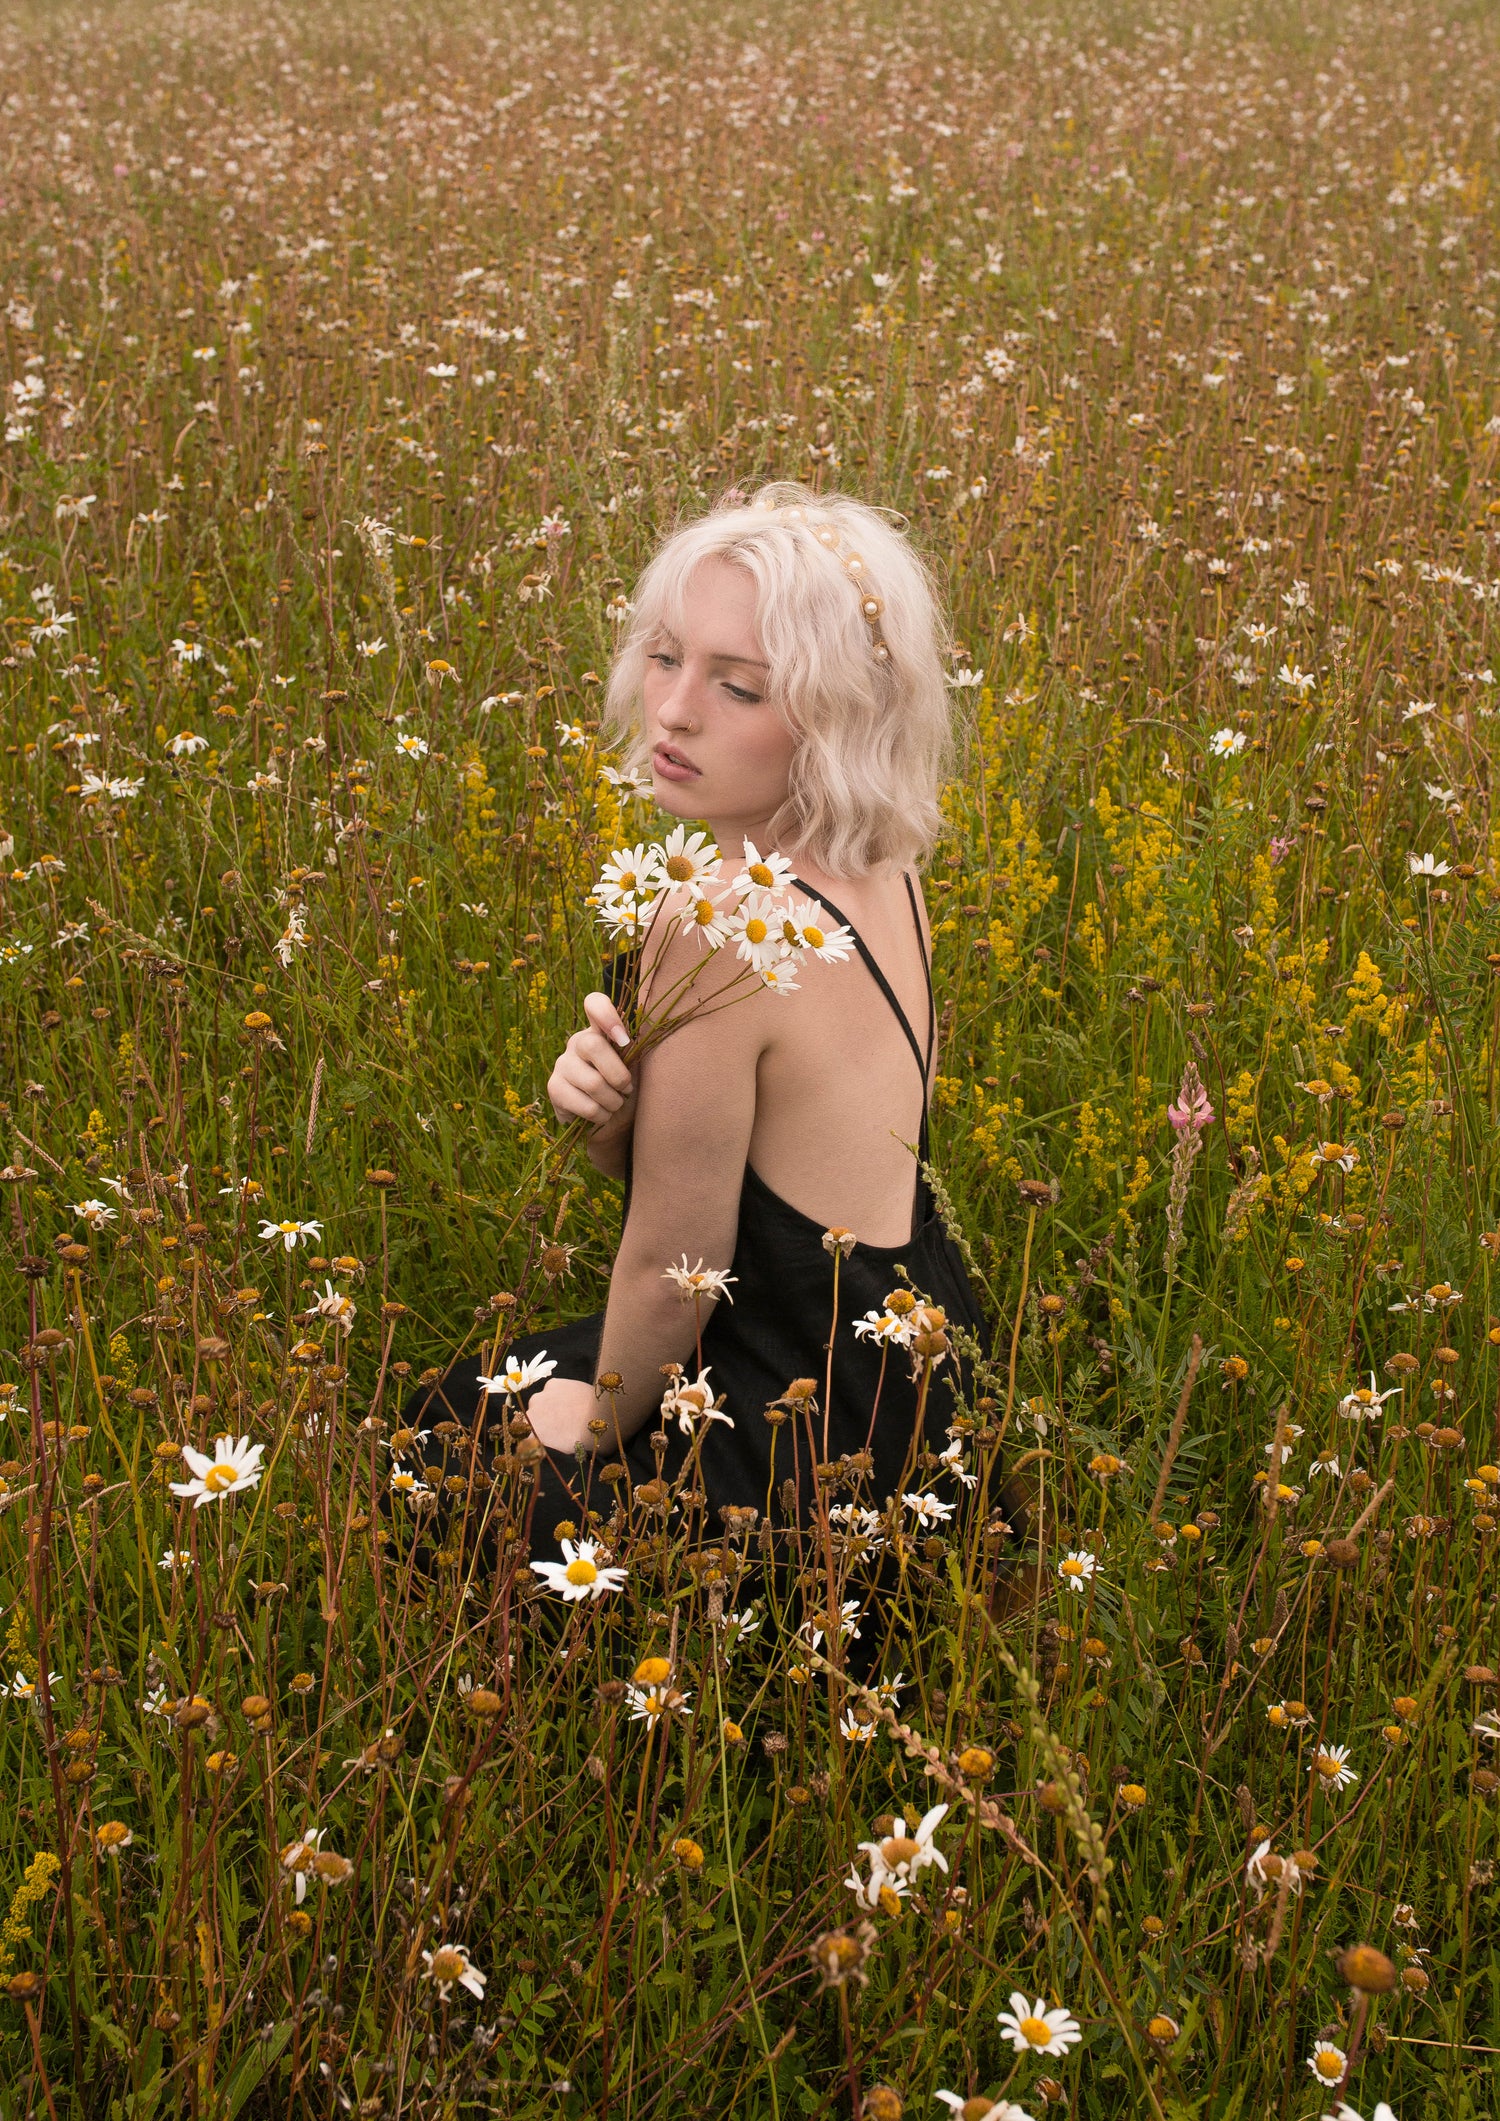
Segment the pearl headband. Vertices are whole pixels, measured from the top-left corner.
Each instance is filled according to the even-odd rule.
[[[828,520],[816,521],[806,508],[798,504],[759,504],[780,520],[792,526],[809,530],[815,539],[837,559],[858,592],[861,613],[870,631],[872,655],[878,663],[890,662],[890,651],[880,626],[880,616],[884,608],[883,600],[868,587],[864,560],[857,552],[845,552],[837,528]]]

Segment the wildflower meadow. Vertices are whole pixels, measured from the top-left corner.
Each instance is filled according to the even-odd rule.
[[[1500,833],[1492,810],[1500,458],[1500,20],[1470,0],[738,3],[490,0],[17,0],[0,19],[0,1210],[0,2118],[99,2121],[653,2117],[1479,2121],[1497,2111],[1500,1776]],[[516,1410],[484,1467],[429,1389],[461,1357],[506,1389],[510,1342],[601,1306],[622,1200],[553,1118],[543,1087],[611,948],[595,884],[669,829],[601,734],[601,693],[635,576],[664,528],[770,477],[896,509],[944,584],[963,753],[926,883],[941,1030],[931,1178],[991,1324],[944,1459],[964,1498],[875,1493],[859,1454],[823,1466],[801,1553],[773,1571],[756,1510],[711,1522],[693,1485],[602,1469],[556,1564],[528,1558],[539,1445]],[[899,1279],[872,1330],[927,1374],[957,1351],[921,1288]],[[806,1425],[826,1381],[790,1378],[768,1421]]]

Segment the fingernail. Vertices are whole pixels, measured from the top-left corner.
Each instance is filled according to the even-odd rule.
[[[629,1035],[622,1026],[617,1026],[609,1033],[614,1042],[621,1048],[627,1047],[630,1041]]]

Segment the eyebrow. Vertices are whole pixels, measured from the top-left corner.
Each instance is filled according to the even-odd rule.
[[[768,672],[770,664],[760,659],[746,657],[727,651],[710,651],[709,661],[735,664]],[[679,649],[684,645],[670,628],[661,627],[659,637]]]

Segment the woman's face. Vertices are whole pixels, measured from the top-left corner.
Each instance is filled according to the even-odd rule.
[[[737,853],[736,839],[752,836],[785,802],[796,738],[764,696],[768,669],[756,627],[756,587],[749,573],[726,560],[711,558],[698,563],[685,589],[681,639],[662,630],[649,644],[642,700],[654,796],[661,808],[680,818],[709,820],[721,844]]]

